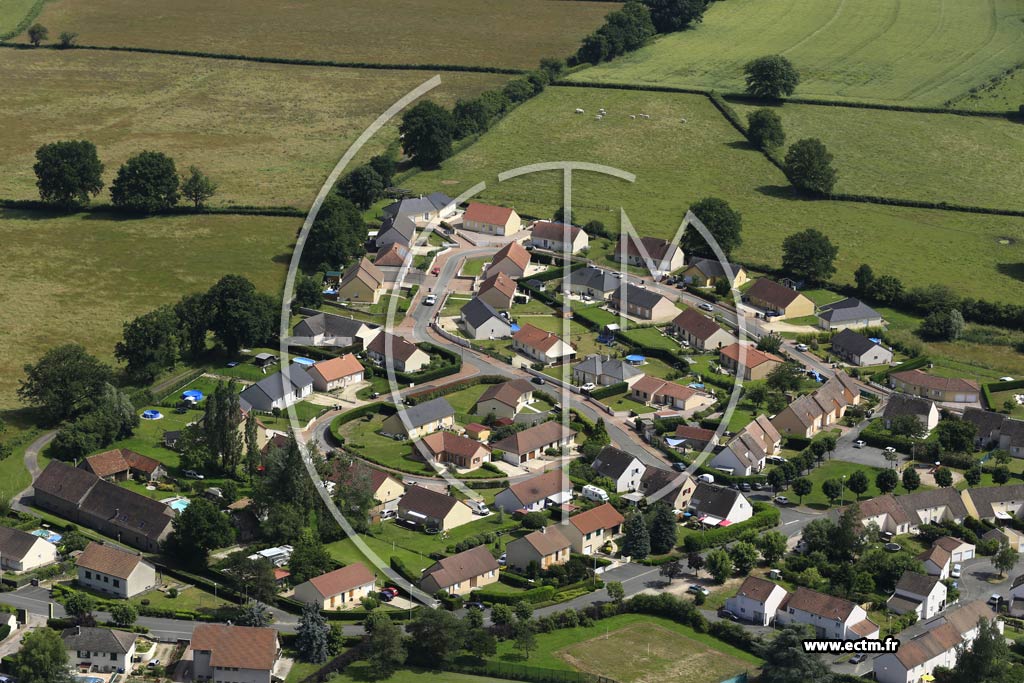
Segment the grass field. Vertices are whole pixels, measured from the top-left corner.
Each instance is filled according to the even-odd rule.
[[[35,0],[4,0],[0,5],[0,36],[8,35],[16,29],[23,18],[29,14],[35,4]]]
[[[411,571],[418,572],[434,563],[426,556],[417,552],[410,551],[389,542],[381,541],[371,536],[362,535],[362,539],[371,551],[378,555],[385,563],[393,556],[399,557]],[[357,562],[362,562],[369,566],[373,565],[356,545],[352,539],[347,538],[340,541],[333,542],[325,546],[332,558],[348,565]]]
[[[105,166],[104,180],[108,186],[121,163],[131,155],[147,149],[163,151],[175,158],[180,173],[197,164],[220,185],[210,205],[291,205],[305,210],[331,169],[357,135],[396,100],[431,76],[424,72],[339,69],[263,64],[167,56],[77,51],[5,50],[0,65],[0,82],[4,83],[5,126],[0,130],[0,198],[38,199],[33,169],[35,150],[42,144],[64,139],[88,139],[94,143]],[[505,82],[508,76],[476,74],[446,74],[431,96],[447,104]],[[382,151],[397,135],[397,123],[382,130],[365,146],[364,156]],[[110,201],[106,188],[98,200]]]
[[[874,195],[1009,209],[1024,209],[1024,195],[1019,191],[1024,174],[1024,126],[1007,120],[942,114],[931,114],[791,104],[775,108],[781,117],[789,141],[811,137],[820,138],[834,155],[838,176],[837,192]],[[755,106],[733,104],[734,108],[744,121]]]
[[[34,362],[49,347],[73,340],[107,361],[112,361],[113,346],[121,336],[123,322],[159,306],[177,301],[184,294],[203,291],[227,273],[245,274],[261,291],[277,295],[281,290],[297,224],[295,219],[229,216],[180,216],[143,219],[116,219],[99,214],[50,217],[41,213],[0,210],[0,242],[5,246],[4,284],[0,291],[0,408],[15,405],[14,391],[25,363]]]
[[[824,509],[829,507],[828,498],[823,494],[821,485],[825,480],[832,479],[840,480],[844,475],[847,481],[854,472],[862,470],[868,475],[869,487],[867,492],[861,496],[860,500],[866,500],[881,495],[875,484],[875,478],[881,467],[870,467],[854,463],[835,460],[827,461],[811,471],[807,476],[812,482],[814,486],[812,493],[803,498],[803,504],[813,508]],[[857,498],[847,487],[844,493],[844,499],[847,503],[852,502]],[[907,493],[901,483],[894,492],[895,496]],[[787,494],[792,502],[799,502],[799,497],[791,491]],[[839,505],[841,500],[837,499],[835,504]]]
[[[489,184],[481,197],[531,215],[548,215],[562,203],[560,173],[548,170],[497,183],[496,174],[526,164],[564,160],[600,162],[636,173],[635,184],[580,170],[573,175],[573,219],[581,224],[594,218],[617,230],[621,205],[640,234],[672,238],[689,204],[705,196],[723,197],[744,216],[744,243],[737,253],[738,258],[774,267],[781,263],[781,241],[789,234],[812,226],[823,231],[839,246],[835,281],[850,282],[857,265],[868,261],[876,272],[896,273],[909,286],[933,284],[943,279],[943,273],[971,272],[971,276],[957,278],[957,289],[962,295],[1001,301],[1018,301],[1024,294],[1024,222],[1017,218],[844,202],[794,199],[784,175],[745,142],[703,96],[593,89],[553,88],[518,108],[472,146],[445,162],[439,170],[417,174],[402,181],[403,186],[424,193],[441,188],[454,195],[483,180]],[[610,112],[602,121],[572,114],[576,106],[591,111],[603,106]],[[630,112],[648,112],[650,120],[628,119]]]
[[[1018,68],[997,81],[979,88],[974,92],[970,92],[954,100],[951,104],[954,108],[982,111],[1019,111],[1019,107],[1024,101],[1024,68]]]
[[[64,0],[47,5],[39,20],[49,28],[52,40],[66,29],[79,33],[79,44],[140,47],[349,62],[400,64],[451,64],[534,68],[542,57],[564,57],[575,51],[583,37],[602,23],[603,16],[618,6],[602,2],[554,2],[550,0],[497,0],[485,3],[463,0],[434,0],[427,12],[417,0],[310,2],[281,3],[274,0],[229,0],[217,3],[183,0],[165,5],[156,13],[142,0]]]
[[[952,0],[814,0],[742,0],[712,5],[695,30],[671,34],[630,55],[573,75],[578,80],[712,88],[729,92],[743,90],[743,65],[752,58],[777,53],[788,57],[802,73],[798,95],[939,105],[964,93],[1024,59],[1024,24],[1020,20],[1020,4],[1014,0],[993,0],[965,3]]]

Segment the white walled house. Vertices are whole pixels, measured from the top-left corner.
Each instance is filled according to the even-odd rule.
[[[195,680],[209,680],[218,683],[272,683],[272,674],[280,654],[277,631],[272,628],[264,628],[237,626],[214,623],[201,623],[195,627],[191,641],[193,656],[193,676]]]
[[[600,476],[607,477],[616,483],[615,492],[620,493],[637,491],[647,467],[636,457],[612,446],[606,446],[597,456],[591,466],[594,471]]]
[[[847,600],[808,589],[799,586],[780,606],[776,619],[781,626],[793,623],[813,626],[817,638],[837,640],[856,640],[864,638],[878,638],[879,627],[868,618],[867,613],[863,608]]]
[[[19,573],[33,570],[57,562],[57,549],[55,545],[38,536],[19,530],[7,527],[0,527],[0,566],[3,570],[13,573]]]
[[[785,589],[771,581],[758,577],[748,576],[741,585],[736,595],[726,601],[725,607],[738,617],[741,621],[753,623],[762,626],[768,626],[775,620],[780,606],[789,594]]]
[[[896,585],[894,593],[887,602],[888,609],[897,614],[904,614],[910,612],[915,612],[920,620],[928,620],[940,612],[946,607],[947,589],[937,576],[932,576],[905,571]]]
[[[534,477],[512,484],[496,495],[494,507],[509,513],[520,511],[530,512],[564,504],[572,500],[573,485],[561,468],[556,468]]]
[[[91,542],[77,559],[77,581],[83,587],[119,598],[131,598],[156,586],[157,578],[155,567],[146,561],[139,555],[113,546]]]
[[[135,633],[103,628],[77,626],[65,630],[60,634],[68,657],[68,664],[75,669],[84,668],[101,673],[108,673],[121,671],[130,672],[132,659],[135,653]]]

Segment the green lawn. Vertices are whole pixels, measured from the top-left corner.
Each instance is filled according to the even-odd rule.
[[[491,257],[487,256],[485,257],[481,257],[468,259],[464,262],[459,274],[466,276],[473,277],[481,275],[485,264],[490,263]]]
[[[845,475],[847,482],[854,471],[863,470],[868,475],[869,485],[868,491],[861,496],[859,500],[866,500],[881,494],[875,485],[875,477],[882,467],[871,467],[849,462],[834,460],[827,460],[807,475],[814,485],[812,493],[804,497],[803,504],[815,508],[821,509],[830,507],[828,499],[822,492],[821,487],[822,482],[829,479],[839,479]],[[847,488],[844,493],[844,499],[846,503],[853,502],[857,497]],[[799,502],[799,497],[790,491],[787,495],[794,502]],[[907,493],[900,484],[894,493],[896,495]],[[841,501],[837,499],[835,505],[839,505]],[[922,489],[929,488],[922,485]]]
[[[1024,69],[1019,68],[1012,73],[973,92],[969,92],[953,101],[952,106],[961,109],[984,111],[1017,111],[1024,97]]]
[[[443,396],[456,411],[456,421],[463,424],[478,421],[481,417],[471,413],[480,397],[492,385],[486,384],[478,384]]]
[[[433,561],[424,554],[408,550],[398,545],[393,545],[390,541],[386,542],[369,535],[360,536],[371,551],[387,564],[392,556],[400,558],[411,571],[418,572],[431,565]],[[325,546],[332,558],[347,565],[357,562],[361,562],[372,568],[374,562],[367,558],[351,539],[347,538],[342,540],[333,542]]]
[[[1019,20],[1019,4],[1009,0],[995,0],[985,3],[932,2],[927,0],[823,0],[740,0],[709,6],[702,23],[691,30],[663,36],[633,54],[573,74],[571,78],[590,81],[712,88],[727,92],[744,90],[743,64],[762,55],[783,54],[802,72],[797,95],[853,100],[869,100],[937,105],[956,97],[1020,61],[1024,27]]]
[[[19,24],[30,12],[35,4],[35,0],[7,0],[0,4],[0,36],[5,36],[14,31]]]
[[[631,330],[628,334],[629,339],[623,340],[628,344],[632,339],[649,347],[663,349],[673,352],[679,352],[681,347],[678,340],[664,333],[658,328],[651,327],[639,329]]]
[[[385,680],[389,683],[495,683],[498,679],[491,677],[481,677],[443,671],[409,670],[404,669],[396,672]],[[356,662],[348,667],[342,673],[332,675],[330,680],[335,683],[364,683],[370,680],[377,680],[372,666],[364,662]],[[287,683],[293,683],[290,675]],[[302,680],[296,677],[295,681]]]
[[[1024,393],[1024,389],[1018,389],[999,392],[991,392],[991,396],[993,405],[989,407],[1000,412],[1004,411],[1004,402],[1009,401],[1014,406],[1012,411],[1008,414],[1013,417],[1020,418],[1024,417],[1024,406],[1017,403],[1014,399],[1014,395],[1018,395]]]
[[[774,108],[781,118],[789,140],[814,137],[823,141],[834,156],[838,177],[837,191],[842,192],[1010,209],[1024,209],[1024,196],[1020,191],[1020,179],[1024,175],[1024,128],[1018,123],[1003,119],[807,105],[789,104]],[[744,121],[757,106],[735,104],[734,108]]]
[[[485,533],[507,532],[519,529],[519,522],[512,519],[511,515],[505,515],[502,522],[498,522],[499,514],[494,514],[478,519],[450,530],[442,538],[441,534],[432,535],[408,529],[392,522],[385,523],[372,529],[376,538],[386,544],[394,543],[398,547],[428,556],[431,552],[445,552],[446,547],[468,538]]]
[[[638,414],[643,414],[653,412],[657,409],[629,398],[631,392],[627,391],[600,399],[600,402],[608,406],[617,411],[632,411]]]
[[[223,607],[233,607],[234,603],[194,586],[190,586],[180,590],[175,599],[160,591],[156,590],[149,591],[129,600],[137,606],[141,606],[143,600],[147,600],[150,607],[161,609],[169,609],[179,611],[193,611],[207,613],[213,613]]]

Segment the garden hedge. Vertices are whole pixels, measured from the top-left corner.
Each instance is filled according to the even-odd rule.
[[[540,586],[518,593],[512,593],[489,591],[485,588],[474,590],[471,594],[474,600],[487,603],[513,604],[522,601],[533,603],[546,602],[552,600],[556,592],[556,588],[552,586]]]
[[[689,535],[685,539],[682,547],[685,552],[696,552],[724,545],[735,540],[749,532],[772,528],[778,525],[780,520],[780,511],[775,506],[758,502],[753,504],[755,514],[748,520],[725,527],[717,528],[696,534]]]
[[[629,386],[625,381],[613,384],[596,388],[589,392],[590,397],[596,400],[598,400],[618,394],[628,390]]]

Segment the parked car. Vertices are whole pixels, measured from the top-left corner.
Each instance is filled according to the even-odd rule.
[[[542,385],[546,385],[546,380],[542,378],[537,376],[533,376],[531,380],[534,384]]]
[[[149,667],[154,668],[160,665],[161,661],[158,657],[154,659],[150,660],[147,665]]]
[[[486,516],[490,514],[490,511],[487,505],[481,501],[468,500],[464,502],[471,508],[474,515],[482,516]]]
[[[687,592],[695,594],[700,594],[706,596],[710,595],[710,591],[704,587],[694,584],[693,584],[688,587]]]
[[[782,495],[779,495],[774,498],[775,502],[780,505],[788,505],[790,501],[787,497]]]
[[[435,295],[429,293],[424,300],[424,304],[430,306],[436,304],[437,299]]]
[[[680,462],[676,462],[671,465],[673,470],[681,472],[686,471],[687,467],[686,463]]]
[[[392,586],[388,586],[381,589],[378,594],[378,595],[382,601],[389,602],[393,599],[399,595],[398,589]]]
[[[205,476],[199,473],[194,470],[184,470],[183,475],[188,479],[203,480]]]
[[[713,312],[714,308],[711,303],[703,302],[698,305],[699,309],[709,312]]]
[[[380,517],[381,521],[396,518],[397,514],[396,510],[385,510],[381,512]]]
[[[434,266],[431,270],[431,275],[437,276],[440,272],[440,268],[438,266]]]
[[[850,658],[849,663],[853,665],[856,665],[864,661],[867,657],[866,653],[861,652],[855,654]]]
[[[860,449],[866,446],[866,442],[858,439],[853,444],[854,448]]]
[[[888,446],[884,448],[885,453],[894,454],[896,453],[896,449],[892,446]]]
[[[507,563],[507,553],[502,553],[502,554],[498,559],[497,561],[500,566],[505,566]]]
[[[478,601],[472,601],[464,604],[467,609],[473,609],[482,610],[486,609],[483,603]]]
[[[988,599],[987,603],[994,606],[999,604],[1002,600],[1001,595],[993,592]]]
[[[739,487],[740,491],[745,492],[750,492],[751,490],[751,486],[749,483],[743,482],[744,483],[740,483]]]
[[[735,622],[739,622],[739,617],[731,611],[723,608],[718,611],[718,616],[724,619],[728,619]]]
[[[950,573],[951,578],[957,579],[961,578],[962,574],[962,564],[954,564]]]
[[[804,352],[808,351],[809,349],[808,345],[803,343],[799,343],[794,346],[797,351]]]
[[[583,384],[580,388],[582,392],[588,393],[596,388],[596,384],[590,382]]]
[[[754,482],[751,486],[752,486],[753,490],[759,491],[764,489],[764,485],[758,482]]]

